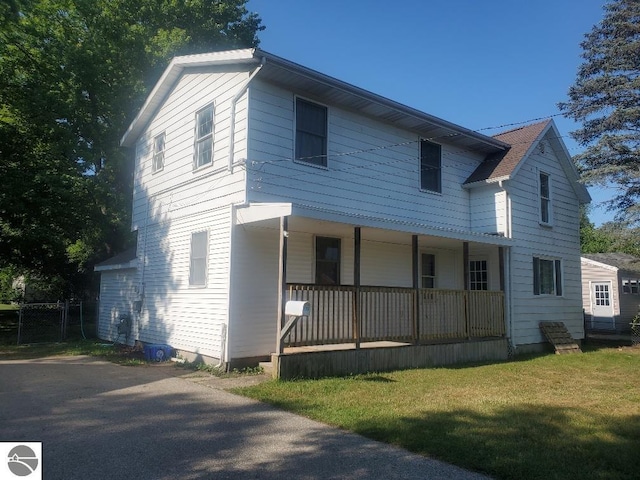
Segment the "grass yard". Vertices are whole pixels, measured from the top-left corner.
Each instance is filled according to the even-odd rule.
[[[503,479],[635,479],[640,477],[640,348],[592,348],[584,354],[568,355],[542,355],[499,364],[413,370],[339,378],[282,382],[274,381],[233,391],[308,417],[422,454]]]

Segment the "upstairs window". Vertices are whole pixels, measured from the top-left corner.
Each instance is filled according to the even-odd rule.
[[[328,120],[327,109],[328,108],[297,97],[296,102],[296,124],[295,157],[296,160],[324,167],[327,167],[327,126]]]
[[[557,260],[533,257],[533,275],[534,295],[549,295],[562,296],[562,291],[561,261]]]
[[[207,278],[207,263],[208,241],[208,235],[206,231],[192,233],[191,238],[190,261],[189,286],[205,286]]]
[[[162,170],[164,165],[165,138],[165,134],[164,132],[154,138],[153,156],[152,165],[152,172],[156,172]]]
[[[195,155],[194,162],[194,169],[196,169],[212,163],[213,155],[214,112],[213,105],[211,104],[196,113]]]
[[[341,247],[341,240],[338,238],[322,237],[316,237],[316,266],[315,283],[318,285],[340,285],[340,269]]]
[[[544,224],[551,224],[551,202],[550,181],[550,177],[547,173],[539,172],[539,186],[540,208],[540,222]]]
[[[421,254],[421,287],[433,289],[436,285],[436,274],[435,259],[435,255],[431,254]]]
[[[421,189],[423,190],[441,193],[441,146],[437,144],[424,140],[421,140],[420,145],[420,175]]]

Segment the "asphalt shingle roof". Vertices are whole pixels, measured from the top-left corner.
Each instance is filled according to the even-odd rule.
[[[545,121],[513,129],[493,136],[496,139],[507,143],[512,146],[505,152],[489,155],[477,168],[465,182],[467,184],[501,178],[510,176],[533,144],[551,121],[546,119]]]
[[[595,254],[583,254],[582,256],[589,259],[627,271],[640,273],[640,258],[624,253],[599,253]]]

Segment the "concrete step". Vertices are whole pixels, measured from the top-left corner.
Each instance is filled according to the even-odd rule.
[[[264,361],[266,362],[259,362],[259,366],[263,368],[265,374],[269,375],[273,375],[273,371],[274,371],[272,362],[268,361]]]

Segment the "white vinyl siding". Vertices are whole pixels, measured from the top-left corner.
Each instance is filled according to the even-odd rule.
[[[574,338],[580,339],[584,337],[584,324],[582,310],[582,292],[580,277],[579,202],[572,185],[569,181],[553,148],[549,145],[542,154],[537,148],[519,169],[514,179],[510,180],[507,185],[510,201],[512,236],[515,242],[509,253],[511,263],[509,272],[511,291],[510,299],[512,322],[511,334],[514,345],[539,344],[545,341],[538,326],[540,321],[563,321]],[[562,295],[534,295],[534,277],[533,256],[562,260]],[[539,185],[539,171],[547,172],[553,180],[553,206],[554,228],[540,228]]]
[[[245,170],[237,167],[230,176],[225,162],[218,162],[211,168],[206,168],[197,175],[193,174],[195,150],[196,114],[215,99],[215,126],[213,132],[213,159],[229,157],[229,144],[231,100],[248,76],[248,71],[231,72],[213,70],[209,72],[200,71],[186,73],[180,78],[160,109],[136,144],[133,202],[132,229],[144,229],[145,217],[152,214],[155,209],[169,210],[188,205],[195,205],[218,199],[226,204],[244,200]],[[236,159],[245,159],[247,154],[247,93],[237,101],[236,114],[236,124],[234,138]],[[165,157],[163,175],[152,175],[153,139],[162,132],[166,132]]]
[[[391,126],[358,113],[341,109],[338,105],[328,105],[328,140],[327,153],[330,159],[327,168],[309,168],[305,164],[291,160],[295,155],[295,94],[255,78],[250,89],[250,130],[248,159],[255,161],[248,168],[248,201],[253,202],[290,202],[303,205],[310,205],[321,211],[334,211],[350,215],[356,224],[359,216],[404,222],[418,222],[435,227],[470,230],[469,191],[460,187],[483,159],[482,155],[466,151],[457,145],[442,144],[441,195],[420,195],[420,137],[417,133]]]
[[[137,273],[136,269],[121,269],[117,270],[109,270],[100,272],[100,296],[99,301],[97,335],[99,339],[114,341],[125,342],[126,338],[125,335],[118,335],[117,329],[121,317],[125,315],[133,319],[133,302],[136,297],[135,288],[136,290]],[[135,339],[133,328],[128,340],[131,345]]]
[[[228,320],[230,241],[230,206],[223,206],[201,215],[195,212],[175,213],[170,222],[158,217],[149,219],[146,238],[138,248],[139,257],[146,259],[140,277],[144,279],[144,303],[140,321],[140,340],[149,343],[166,343],[178,349],[218,358],[222,351],[226,326]],[[208,254],[209,266],[206,273],[206,287],[196,288],[189,287],[192,233],[208,231]]]

